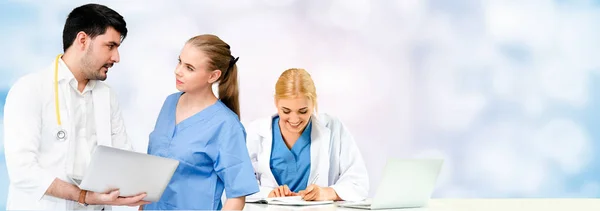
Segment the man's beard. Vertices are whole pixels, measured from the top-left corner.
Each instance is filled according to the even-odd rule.
[[[98,80],[102,81],[106,80],[107,76],[106,74],[103,74],[103,67],[107,66],[108,67],[113,66],[109,64],[105,64],[102,66],[98,67],[98,65],[94,65],[91,53],[92,49],[90,48],[86,53],[82,59],[81,64],[82,62],[82,72],[87,80]]]

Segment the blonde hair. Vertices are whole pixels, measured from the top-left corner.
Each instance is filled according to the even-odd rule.
[[[237,114],[239,118],[241,118],[240,114],[239,95],[239,91],[237,75],[237,58],[235,58],[231,55],[230,46],[218,37],[214,35],[207,34],[203,35],[199,35],[191,38],[185,43],[190,44],[205,53],[210,59],[208,66],[208,71],[220,70],[223,72],[217,82],[219,83],[218,90],[219,99],[230,109]]]
[[[295,98],[300,96],[304,96],[313,103],[314,108],[315,112],[317,108],[317,98],[316,89],[313,81],[310,74],[304,69],[298,68],[292,68],[283,72],[280,76],[276,84],[275,89],[275,100],[284,99],[288,99]]]

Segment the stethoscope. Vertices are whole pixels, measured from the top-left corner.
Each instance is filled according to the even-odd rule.
[[[59,54],[56,58],[55,62],[54,73],[54,94],[55,100],[54,98],[56,111],[57,124],[57,128],[56,137],[57,141],[65,141],[67,138],[67,131],[63,128],[61,120],[59,103],[59,99],[58,95],[59,91],[58,84],[58,66],[59,60],[62,55],[63,54]]]

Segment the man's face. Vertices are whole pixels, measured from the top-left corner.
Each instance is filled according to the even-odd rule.
[[[118,63],[120,59],[118,50],[121,40],[121,34],[111,27],[108,27],[105,33],[94,38],[90,41],[82,58],[82,71],[87,79],[92,80],[99,80],[103,81],[106,80],[108,69],[112,67],[114,63]]]

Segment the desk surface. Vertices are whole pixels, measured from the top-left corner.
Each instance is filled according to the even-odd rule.
[[[600,199],[431,199],[427,207],[423,208],[403,209],[394,209],[402,211],[560,211],[588,211],[600,211]],[[326,205],[304,206],[284,206],[246,203],[244,210],[249,211],[261,211],[265,210],[272,211],[283,211],[287,210],[292,211],[300,210],[305,211],[330,211],[334,210],[349,211],[359,211],[363,209],[355,209],[338,207],[334,204]]]

